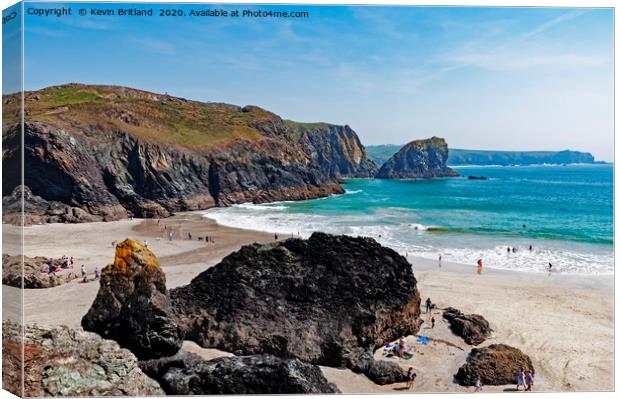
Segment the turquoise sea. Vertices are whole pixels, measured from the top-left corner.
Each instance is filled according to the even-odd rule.
[[[273,203],[262,205],[246,204],[206,211],[206,216],[223,225],[293,235],[307,236],[315,231],[374,237],[380,242],[404,254],[435,259],[441,254],[444,260],[474,265],[478,258],[484,259],[485,267],[526,271],[545,271],[550,261],[560,273],[613,274],[613,165],[570,165],[565,166],[490,167],[463,167],[455,168],[462,176],[485,176],[489,180],[470,180],[466,178],[413,180],[348,179],[345,187],[348,193],[317,200]],[[508,253],[507,247],[516,247],[517,251]]]

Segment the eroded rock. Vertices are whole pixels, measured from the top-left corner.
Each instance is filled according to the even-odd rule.
[[[82,325],[85,330],[96,332],[103,337],[115,340],[122,346],[128,348],[140,359],[146,359],[172,355],[178,351],[182,344],[181,332],[171,305],[165,283],[165,275],[156,257],[144,244],[134,240],[128,239],[116,245],[115,262],[102,270],[99,291],[92,306],[82,320]]]
[[[534,368],[530,357],[517,348],[502,344],[496,344],[481,348],[473,348],[468,358],[467,362],[460,367],[455,377],[461,385],[468,386],[474,385],[476,378],[480,378],[482,383],[486,385],[499,385],[516,384],[518,370],[521,366],[524,370],[530,370],[534,375]]]
[[[137,358],[129,351],[121,348],[116,342],[103,339],[95,334],[65,327],[58,327],[50,330],[26,325],[23,336],[24,374],[24,393],[21,392],[21,378],[15,378],[21,376],[21,329],[20,325],[3,322],[3,388],[15,394],[31,397],[64,396],[152,396],[165,394],[158,383],[144,374],[138,366]]]
[[[70,282],[79,277],[75,270],[71,268],[67,269],[61,269],[61,271],[50,274],[42,271],[46,266],[47,258],[43,257],[23,257],[23,275],[22,272],[22,256],[14,256],[2,254],[2,283],[13,287],[22,288],[22,275],[23,277],[23,288],[48,288],[64,284]],[[56,259],[52,265],[57,266],[61,263]]]
[[[457,309],[450,307],[443,310],[443,318],[449,322],[449,326],[452,332],[463,339],[468,345],[478,345],[485,341],[492,333],[489,322],[482,316],[477,314],[472,314],[466,315]]]
[[[215,347],[238,355],[253,354],[271,354],[282,357],[295,357],[309,363],[335,367],[349,367],[357,362],[357,358],[398,337],[417,333],[420,323],[420,298],[410,264],[396,252],[379,244],[372,239],[314,233],[308,240],[296,239],[265,245],[256,244],[244,247],[228,256],[220,263],[197,276],[189,285],[171,290],[171,297],[186,339],[195,341],[205,347]],[[357,367],[361,372],[368,373],[371,367]]]
[[[258,355],[235,357],[223,357],[207,361],[197,355],[181,351],[176,356],[140,362],[140,367],[150,376],[160,382],[167,395],[201,395],[224,394],[275,394],[340,393],[337,388],[326,380],[319,367],[307,364],[296,359],[284,359],[269,355]]]

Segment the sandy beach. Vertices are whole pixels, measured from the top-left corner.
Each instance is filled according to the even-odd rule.
[[[504,343],[521,349],[532,358],[536,372],[534,390],[539,391],[607,391],[613,389],[613,276],[579,277],[539,273],[501,272],[487,269],[477,276],[474,266],[443,262],[441,269],[435,261],[409,257],[424,301],[428,296],[440,309],[449,306],[457,307],[464,312],[481,314],[489,321],[495,334],[481,346],[496,343]],[[183,213],[163,220],[128,220],[104,223],[34,225],[25,229],[25,255],[51,257],[74,256],[76,269],[84,264],[91,276],[95,267],[101,268],[112,262],[114,254],[112,242],[130,238],[148,241],[148,245],[161,261],[170,288],[189,283],[191,279],[241,246],[249,243],[274,241],[274,234],[222,227],[196,213]],[[415,350],[411,360],[396,360],[405,369],[413,367],[418,376],[414,392],[455,392],[472,391],[454,383],[453,375],[464,362],[471,347],[450,332],[438,309],[434,314],[437,326],[430,328],[430,315],[421,314],[425,321],[419,333],[430,338],[430,345],[417,344],[416,337],[406,337]],[[84,284],[75,281],[55,288],[25,290],[24,297],[25,322],[46,326],[65,325],[77,328],[99,289],[97,281]],[[321,367],[326,377],[345,393],[407,393],[402,384],[377,386],[365,377],[347,370]],[[4,318],[15,318],[18,306],[9,306],[19,294],[19,290],[3,285]],[[227,354],[216,349],[202,348],[191,342],[186,342],[184,348],[210,359]],[[17,229],[4,225],[4,240],[16,240],[19,233]],[[511,391],[513,386],[485,387],[485,391]],[[5,245],[4,252],[17,255],[17,248]],[[167,240],[167,231],[174,231],[173,241]],[[208,235],[213,243],[197,239]],[[380,348],[374,357],[384,359]],[[188,231],[192,233],[193,239],[187,240]]]

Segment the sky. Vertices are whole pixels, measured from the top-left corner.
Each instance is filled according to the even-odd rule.
[[[24,76],[26,91],[69,82],[122,85],[204,101],[225,102],[240,105],[255,104],[288,119],[307,122],[326,122],[351,125],[364,144],[400,144],[434,135],[444,137],[452,148],[511,150],[578,150],[592,152],[598,160],[613,161],[613,13],[612,9],[324,6],[216,6],[194,5],[153,6],[156,15],[160,8],[182,9],[185,15],[193,9],[308,11],[309,18],[191,17],[160,17],[78,16],[78,10],[87,6],[71,3],[72,17],[25,15]],[[63,4],[26,3],[26,8],[59,8]],[[134,7],[126,4],[97,4],[96,8]]]

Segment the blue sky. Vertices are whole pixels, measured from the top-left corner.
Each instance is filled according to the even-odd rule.
[[[613,159],[613,13],[611,9],[512,8],[251,6],[263,10],[305,10],[311,14],[308,19],[244,18],[79,17],[77,10],[83,6],[73,3],[73,17],[46,17],[26,16],[25,45],[25,86],[29,90],[70,82],[125,85],[199,100],[258,105],[288,119],[349,124],[359,134],[364,144],[401,143],[434,135],[445,137],[451,147],[483,149],[575,149],[593,152],[598,159]],[[178,9],[244,9],[248,6],[176,5]],[[45,7],[31,2],[26,7]]]

